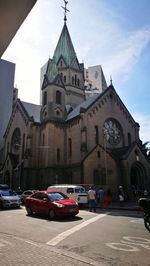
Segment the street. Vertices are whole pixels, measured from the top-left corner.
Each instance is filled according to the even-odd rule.
[[[7,265],[57,265],[103,265],[150,265],[150,234],[145,228],[143,222],[142,213],[136,211],[118,210],[98,210],[97,213],[88,212],[87,210],[80,210],[79,214],[74,218],[57,219],[52,221],[47,219],[47,217],[37,216],[30,217],[26,215],[26,211],[24,207],[19,208],[21,209],[0,210],[0,256],[1,266]]]

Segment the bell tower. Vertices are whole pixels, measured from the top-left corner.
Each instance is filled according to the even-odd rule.
[[[79,104],[85,100],[84,81],[84,67],[83,63],[79,63],[78,59],[76,55],[66,23],[67,20],[66,13],[70,11],[66,7],[68,2],[64,0],[65,7],[61,7],[64,9],[64,25],[56,47],[54,53],[53,58],[48,60],[47,68],[44,77],[42,87],[42,99],[41,120],[57,119],[58,120],[65,120],[67,112],[67,110],[73,109]]]

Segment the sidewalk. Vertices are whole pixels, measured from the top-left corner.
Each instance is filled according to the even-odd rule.
[[[125,201],[123,204],[123,206],[120,206],[119,202],[111,202],[111,203],[108,208],[109,209],[113,209],[124,210],[139,211],[141,210],[140,205],[139,207],[138,202],[132,201]]]
[[[91,265],[95,266],[106,265],[102,263],[94,261],[93,260],[68,251],[64,251],[64,250],[49,246],[45,244],[38,243],[30,240],[26,240],[22,238],[11,235],[5,234],[1,232],[0,233],[0,265],[3,266],[28,266],[26,265],[39,266],[43,265],[46,266],[63,266],[61,265],[70,266],[86,266]]]
[[[106,209],[107,211],[107,209],[112,210],[110,209],[114,210],[112,209],[117,210],[125,210],[142,212],[142,210],[140,206],[139,207],[138,202],[132,201],[125,201],[123,204],[123,206],[120,206],[119,202],[115,201],[112,201],[110,205],[107,207],[102,206],[102,207],[98,205],[97,206],[96,208],[99,209],[104,209],[102,210]],[[87,206],[84,208],[88,208],[88,204]]]

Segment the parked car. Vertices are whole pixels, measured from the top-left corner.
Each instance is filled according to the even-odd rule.
[[[87,204],[88,202],[88,196],[87,192],[86,192],[84,187],[80,185],[68,184],[55,184],[57,185],[52,185],[47,188],[48,190],[53,189],[58,190],[62,192],[66,195],[71,199],[73,199],[77,201],[79,205]]]
[[[38,190],[27,190],[23,192],[20,196],[20,198],[23,205],[26,198],[27,197],[31,195],[37,191]]]
[[[0,208],[16,207],[20,207],[21,203],[21,201],[19,197],[13,190],[9,189],[6,190],[5,188],[4,190],[0,190]]]
[[[66,195],[59,191],[55,190],[46,190],[42,191],[38,191],[33,194],[25,199],[25,207],[28,215],[31,215],[35,213],[46,215],[51,219],[55,218],[57,215],[57,217],[66,216],[73,216],[77,215],[79,211],[79,207],[77,202],[73,199],[69,199]]]
[[[8,185],[6,184],[0,184],[0,190],[9,190],[10,189]]]

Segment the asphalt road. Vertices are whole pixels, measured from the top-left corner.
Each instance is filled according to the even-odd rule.
[[[66,219],[48,220],[47,217],[36,216],[32,217],[27,216],[23,206],[21,209],[5,210],[0,211],[0,265],[14,265],[6,261],[6,257],[4,263],[2,262],[4,247],[13,245],[16,241],[18,244],[20,240],[25,245],[29,244],[35,247],[39,247],[41,252],[34,250],[37,257],[52,255],[52,254],[46,252],[47,250],[56,251],[57,257],[61,254],[65,254],[69,261],[69,258],[77,257],[78,261],[73,263],[64,259],[67,266],[68,265],[86,265],[91,263],[91,265],[142,265],[146,266],[150,265],[150,233],[145,228],[143,222],[142,214],[135,211],[112,210],[107,212],[100,210],[96,213],[92,213],[85,210],[81,210],[76,218]],[[31,262],[23,261],[25,262],[19,265],[39,265],[36,263],[32,264]],[[55,265],[55,260],[49,264],[43,263],[43,266],[48,265]],[[63,262],[60,257],[59,263],[57,265],[63,265]],[[27,250],[23,249],[21,252],[27,254]],[[83,257],[84,264],[80,264]],[[13,253],[12,256],[11,261],[13,258]]]

